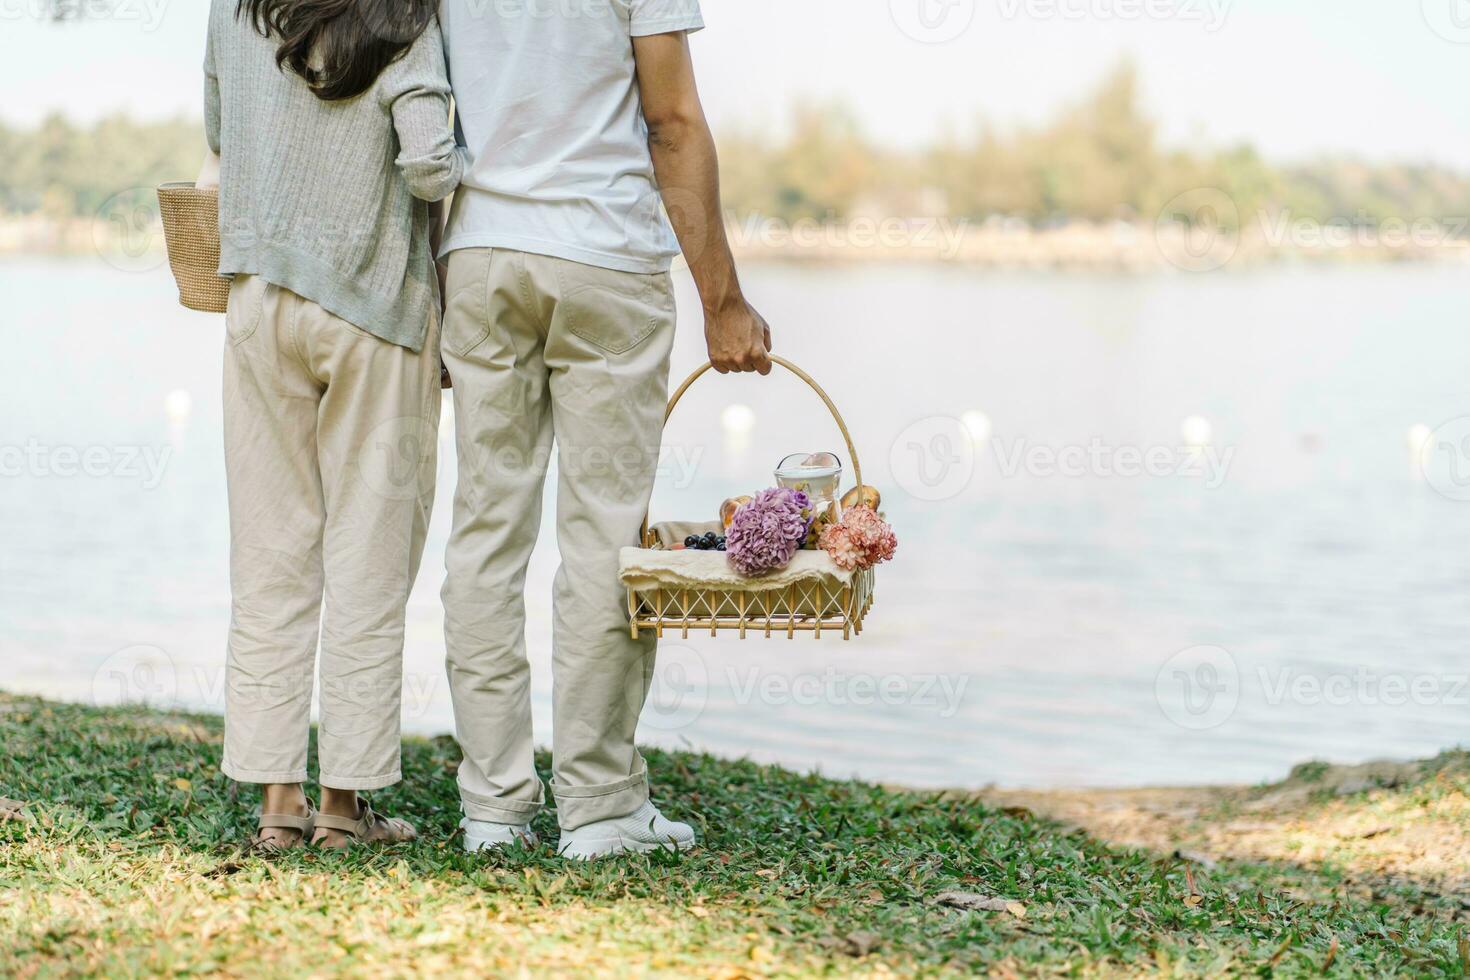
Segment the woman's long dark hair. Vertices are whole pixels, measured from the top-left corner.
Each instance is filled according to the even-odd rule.
[[[237,15],[247,17],[263,37],[280,39],[276,63],[302,77],[320,99],[331,101],[351,99],[370,89],[384,69],[394,62],[421,36],[436,15],[438,0],[238,0]]]

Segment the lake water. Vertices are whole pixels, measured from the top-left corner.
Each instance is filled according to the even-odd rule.
[[[1079,274],[1004,274],[930,268],[751,267],[745,276],[784,353],[819,377],[842,409],[901,541],[898,560],[880,571],[877,604],[862,639],[668,640],[643,739],[907,784],[1048,786],[1247,781],[1273,777],[1300,760],[1422,756],[1470,740],[1470,507],[1460,417],[1470,414],[1463,269],[1387,265],[1125,278]],[[228,610],[227,528],[220,432],[221,320],[179,309],[165,268],[123,272],[96,259],[0,261],[0,688],[99,702],[144,697],[218,711]],[[796,450],[845,450],[818,402],[791,378],[708,378],[694,388],[669,429],[670,461],[654,517],[710,517],[723,497],[768,485],[775,461]],[[447,451],[425,565],[409,611],[405,727],[426,734],[451,730],[438,601],[455,461]],[[550,582],[557,558],[548,525],[530,571],[530,633],[539,741],[550,736]],[[682,277],[675,380],[702,359],[698,305]],[[722,421],[730,404],[748,406],[749,432]],[[1437,427],[1424,468],[1410,448]]]

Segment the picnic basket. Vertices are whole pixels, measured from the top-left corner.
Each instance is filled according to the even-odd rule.
[[[781,577],[778,584],[768,584],[757,578],[729,586],[644,581],[627,585],[628,610],[633,638],[648,630],[661,638],[666,631],[677,631],[686,638],[693,632],[735,632],[741,638],[809,633],[816,637],[840,634],[844,640],[861,633],[866,616],[874,602],[874,568],[845,572],[838,569],[823,552],[798,552],[802,570]],[[822,400],[840,430],[848,452],[857,487],[863,486],[861,466],[855,444],[843,417],[828,394],[810,375],[785,358],[772,355],[772,362],[797,376]],[[673,394],[666,409],[666,423],[689,388],[713,367],[708,362],[693,372]],[[662,551],[668,543],[645,517],[640,537],[643,553]],[[725,554],[699,551],[691,561],[724,564]]]

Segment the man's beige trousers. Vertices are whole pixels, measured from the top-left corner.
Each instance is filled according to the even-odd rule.
[[[232,617],[228,654],[224,773],[249,783],[295,783],[305,781],[314,672],[320,645],[319,781],[330,788],[365,790],[383,787],[400,780],[400,713],[405,607],[419,565],[433,499],[440,397],[435,323],[431,324],[423,353],[416,353],[373,337],[289,291],[250,276],[237,277],[230,292],[224,376],[224,428],[231,528]]]
[[[646,768],[634,744],[635,732],[654,667],[654,637],[632,640],[618,570],[618,549],[636,543],[656,475],[675,323],[674,301],[668,274],[642,275],[601,269],[565,260],[507,250],[467,249],[450,256],[443,354],[453,379],[459,474],[444,590],[449,677],[464,760],[458,776],[465,810],[470,818],[518,824],[532,818],[545,801],[534,765],[523,593],[527,566],[539,530],[543,486],[554,440],[557,454],[557,539],[562,562],[554,585],[553,783],[559,820],[564,830],[632,813],[648,798]]]

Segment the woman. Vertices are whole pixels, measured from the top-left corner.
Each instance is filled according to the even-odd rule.
[[[232,618],[229,641],[224,771],[230,778],[264,787],[258,842],[265,849],[413,839],[413,827],[375,814],[356,794],[400,780],[399,726],[405,605],[420,559],[432,501],[439,402],[438,293],[431,248],[431,206],[455,190],[465,166],[449,125],[449,93],[434,0],[213,0],[206,63],[206,120],[209,145],[220,157],[221,274],[231,276],[224,378],[224,420],[231,527]],[[320,814],[306,799],[309,718],[320,642]]]

